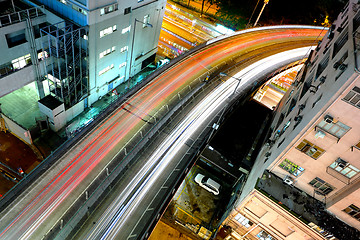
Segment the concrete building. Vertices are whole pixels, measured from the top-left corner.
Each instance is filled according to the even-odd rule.
[[[253,190],[244,200],[244,201],[233,210],[223,224],[231,228],[231,230],[224,239],[227,240],[254,239],[270,240],[273,239],[284,239],[288,240],[292,239],[296,240],[319,239],[326,239],[311,226],[307,225],[296,217],[292,215],[269,199],[257,190]]]
[[[49,94],[63,103],[65,111],[56,116],[46,116],[58,123],[56,127],[49,120],[49,125],[53,130],[57,131],[86,108],[120,84],[124,83],[131,77],[154,60],[165,8],[166,0],[123,0],[119,1],[101,0],[42,0],[34,1],[24,0],[15,2],[15,7],[9,6],[9,17],[0,17],[1,21],[0,35],[5,37],[7,41],[2,41],[0,46],[5,56],[1,59],[3,66],[1,71],[5,73],[0,80],[0,98],[31,83],[36,83],[37,94],[40,99]],[[18,11],[21,5],[23,10]]]
[[[311,53],[305,65],[298,74],[294,84],[277,106],[269,138],[258,157],[249,178],[257,179],[266,167],[269,172],[283,179],[284,184],[288,184],[300,190],[325,204],[325,210],[360,231],[360,125],[359,121],[360,117],[360,53],[360,5],[358,1],[351,0],[340,13],[337,19],[332,25],[323,39]],[[255,184],[248,181],[240,198],[240,202],[250,193]]]

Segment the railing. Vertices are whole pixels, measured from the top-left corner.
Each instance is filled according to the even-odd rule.
[[[45,15],[43,11],[43,7],[34,7],[28,9],[12,13],[5,15],[0,16],[0,27],[4,27],[9,25],[25,21],[30,18],[34,18]]]

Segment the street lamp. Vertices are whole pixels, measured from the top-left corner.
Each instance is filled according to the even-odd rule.
[[[228,74],[221,72],[218,74],[223,77],[227,77],[234,78],[236,80],[238,80],[238,82],[236,86],[232,95],[235,94],[236,91],[241,81],[241,79],[231,76],[228,75]]]
[[[130,88],[130,80],[132,76],[131,73],[132,66],[133,62],[134,62],[132,58],[133,58],[134,45],[135,35],[136,23],[139,22],[146,26],[148,26],[152,28],[153,28],[153,25],[147,22],[143,22],[139,20],[138,21],[135,17],[134,27],[133,31],[132,42],[130,58],[129,72],[128,89]]]
[[[265,7],[269,2],[269,0],[264,0],[264,4],[260,12],[256,21],[255,20],[254,28],[256,26],[259,19]]]

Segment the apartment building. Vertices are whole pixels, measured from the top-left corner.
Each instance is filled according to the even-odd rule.
[[[298,74],[293,85],[285,95],[276,108],[276,113],[271,128],[271,134],[266,144],[261,151],[254,166],[257,170],[266,168],[273,174],[283,179],[283,182],[297,188],[316,199],[324,203],[327,211],[356,229],[360,230],[360,122],[360,61],[360,5],[358,1],[351,0],[340,13],[337,19],[328,30],[327,34],[310,55],[305,65]],[[251,191],[249,185],[244,192],[242,199]],[[261,171],[252,175],[259,175]]]
[[[9,17],[10,25],[0,28],[0,34],[6,37],[7,46],[2,42],[1,48],[6,54],[6,58],[1,59],[6,73],[0,80],[1,85],[6,87],[0,89],[0,98],[30,83],[36,83],[39,98],[49,95],[63,103],[65,111],[53,115],[54,111],[43,110],[49,121],[49,125],[53,130],[57,131],[86,108],[120,84],[125,82],[154,60],[165,8],[166,0],[123,0],[119,1],[101,0],[25,0],[16,2],[14,9],[9,8],[10,15],[22,17],[24,13],[18,11],[18,5],[24,6],[24,11],[31,16],[12,23],[13,17]],[[12,63],[18,59],[20,68]],[[5,63],[11,63],[13,67],[7,68]],[[15,68],[16,74],[10,74]],[[45,105],[40,109],[46,109]]]
[[[306,239],[327,239],[317,231],[315,226],[307,225],[296,217],[290,214],[284,209],[268,198],[260,192],[254,189],[230,214],[223,224],[227,226],[226,228],[230,230],[224,238],[225,240],[256,239],[268,240],[277,239],[297,240]]]

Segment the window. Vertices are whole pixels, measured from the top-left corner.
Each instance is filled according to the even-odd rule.
[[[360,221],[360,208],[358,207],[353,204],[351,204],[351,205],[343,210],[346,213]]]
[[[248,228],[254,224],[248,219],[244,216],[242,214],[238,213],[234,218],[236,221],[247,228]]]
[[[330,134],[339,138],[343,137],[351,128],[348,126],[338,121],[336,123],[335,121],[327,122],[326,119],[324,119],[316,126],[318,127]]]
[[[110,70],[114,68],[114,64],[110,64],[112,65],[108,66],[99,72],[99,76],[100,76]]]
[[[15,69],[19,69],[23,68],[28,65],[31,64],[31,59],[30,54],[28,54],[26,55],[21,57],[13,60],[11,62],[14,70]]]
[[[340,173],[348,178],[351,178],[355,176],[360,170],[355,167],[347,162],[340,158],[338,158],[335,162],[330,165],[329,167]]]
[[[125,65],[126,67],[126,62],[124,62],[120,64],[119,67],[120,68],[124,67]]]
[[[263,230],[255,236],[258,237],[258,239],[263,240],[271,240],[276,238],[273,238],[270,234]]]
[[[128,51],[128,46],[123,46],[125,47],[122,47],[120,51],[121,53],[127,51]]]
[[[356,107],[360,108],[360,88],[355,86],[342,100],[346,101],[347,102],[352,105],[356,106]]]
[[[147,27],[150,21],[150,17],[148,13],[147,15],[144,16],[143,27],[143,28]]]
[[[101,31],[100,32],[100,38],[101,38],[112,33],[116,31],[117,29],[116,25],[113,26],[108,28],[107,28]]]
[[[128,32],[130,32],[131,26],[129,26],[123,29],[122,30],[122,34],[124,34]]]
[[[308,183],[312,186],[321,194],[325,195],[329,193],[335,189],[335,188],[321,179],[317,177],[310,182]]]
[[[329,59],[329,54],[327,54],[321,61],[318,66],[317,69],[315,79],[317,79],[325,69],[328,65]]]
[[[125,8],[124,11],[124,15],[131,13],[131,7],[127,7],[129,8]]]
[[[72,8],[77,11],[83,14],[83,15],[87,15],[87,11],[81,8],[74,4],[72,4]]]
[[[108,55],[113,52],[114,52],[116,48],[114,45],[113,47],[108,49],[104,51],[99,54],[99,59],[103,58],[104,56]]]
[[[26,42],[27,42],[25,35],[25,29],[24,29],[22,30],[21,30],[7,34],[5,35],[8,46],[10,48],[17,46]]]
[[[305,169],[301,167],[287,159],[286,159],[278,166],[295,176],[299,176],[304,170]]]
[[[315,159],[318,159],[325,151],[325,150],[319,147],[304,139],[296,148],[297,149],[309,156]]]
[[[102,15],[110,13],[114,11],[118,10],[118,4],[116,3],[117,4],[113,4],[111,5],[100,9],[100,15]]]
[[[333,57],[337,56],[336,55],[340,50],[346,43],[348,40],[348,31],[346,31],[341,37],[340,36],[336,42],[335,41],[333,53]]]

